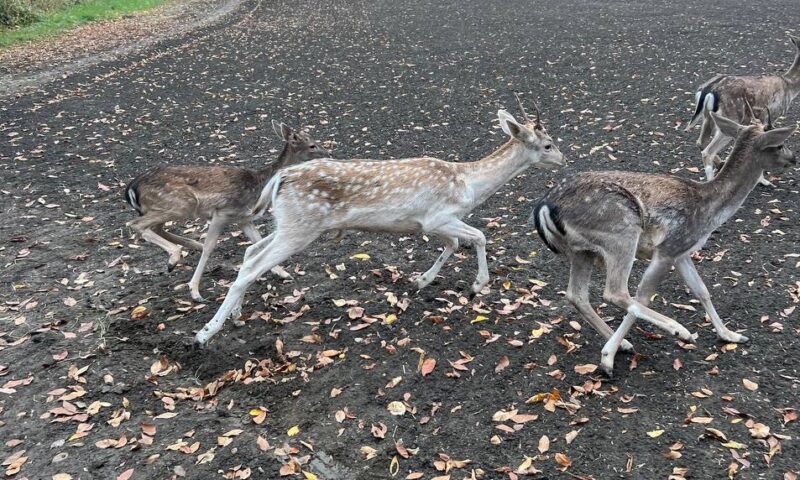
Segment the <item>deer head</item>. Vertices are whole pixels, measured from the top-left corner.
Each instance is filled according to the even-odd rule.
[[[311,136],[304,132],[300,131],[295,131],[290,127],[285,124],[273,120],[272,125],[275,132],[284,143],[284,147],[275,165],[276,168],[282,168],[288,166],[305,162],[317,158],[330,158],[330,152],[317,143]]]
[[[795,154],[785,145],[785,141],[791,136],[795,129],[794,127],[784,127],[772,130],[770,125],[766,128],[759,120],[748,126],[741,125],[734,121],[711,112],[711,116],[716,125],[725,135],[736,138],[736,145],[746,141],[752,142],[752,149],[751,154],[757,166],[763,170],[771,170],[797,164]],[[767,122],[771,124],[769,113],[767,111]]]
[[[502,130],[513,139],[519,142],[524,146],[529,164],[542,169],[553,169],[564,166],[566,162],[565,158],[543,127],[540,121],[537,107],[537,122],[532,122],[525,113],[523,108],[523,114],[525,121],[524,125],[520,124],[511,114],[504,110],[498,110],[498,117]]]

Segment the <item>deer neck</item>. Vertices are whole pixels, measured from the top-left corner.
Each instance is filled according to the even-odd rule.
[[[758,183],[763,171],[754,161],[752,142],[737,142],[719,174],[710,182],[701,185],[706,189],[707,195],[706,199],[709,206],[709,215],[708,224],[715,229],[729,219],[741,206]]]
[[[280,169],[286,165],[289,155],[290,155],[288,143],[285,142],[282,150],[276,159],[271,162],[266,164],[256,171],[259,179],[262,183],[268,180]]]
[[[531,164],[528,158],[527,150],[521,141],[512,139],[495,151],[480,160],[462,164],[466,169],[465,181],[467,188],[472,194],[472,203],[473,207],[481,204],[510,180],[528,168]]]
[[[784,73],[783,78],[787,81],[789,89],[789,94],[792,99],[800,93],[800,49],[798,49],[793,62],[789,69]]]

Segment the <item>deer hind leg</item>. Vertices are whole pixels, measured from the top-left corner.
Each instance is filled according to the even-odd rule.
[[[580,252],[570,256],[570,272],[569,283],[567,291],[567,299],[578,311],[581,316],[599,333],[606,339],[609,339],[613,333],[611,327],[604,321],[599,316],[591,305],[589,299],[589,288],[591,277],[593,270],[594,256],[587,253]],[[633,351],[633,346],[627,341],[622,341],[621,348],[625,351]]]
[[[208,260],[215,248],[219,237],[227,223],[226,219],[219,215],[215,214],[210,221],[206,237],[203,246],[202,253],[189,284],[191,297],[197,302],[205,302],[199,291],[199,286],[202,275]]]
[[[247,250],[257,247],[254,251],[258,252],[247,257],[242,266],[235,281],[231,286],[224,301],[214,316],[195,336],[195,345],[204,346],[221,329],[228,317],[238,317],[241,312],[242,302],[247,289],[264,273],[296,253],[300,252],[322,233],[315,231],[302,231],[298,230],[293,232],[283,231],[277,231],[268,238],[252,246]]]
[[[160,235],[156,232],[162,231],[162,224],[173,218],[158,214],[154,215],[149,215],[142,216],[128,224],[137,231],[144,240],[161,248],[169,255],[167,270],[171,272],[174,268],[181,258],[181,248]]]
[[[713,137],[702,153],[702,157],[707,181],[713,180],[714,176],[715,163],[717,162],[722,163],[718,155],[728,144],[732,139],[723,134],[720,130],[715,128],[715,132]]]
[[[701,129],[700,135],[697,139],[696,144],[698,148],[703,149],[705,145],[709,142],[713,128],[713,122],[709,115],[704,114]]]
[[[711,301],[710,294],[690,257],[687,256],[680,259],[676,264],[679,273],[694,296],[698,298],[711,319],[712,323],[717,334],[723,341],[740,343],[748,341],[748,337],[732,331],[726,327],[716,311]]]
[[[262,239],[262,237],[255,226],[252,222],[246,222],[242,227],[243,232],[253,245],[259,243]],[[284,268],[278,265],[271,269],[271,272],[282,279],[292,279],[292,276]],[[256,252],[249,252],[249,247],[245,254],[245,261],[248,254],[251,255]],[[272,234],[266,238],[272,238]],[[264,243],[268,245],[268,242]]]
[[[656,255],[652,260],[644,274],[637,289],[636,297],[636,301],[645,307],[649,305],[652,297],[656,292],[657,287],[668,273],[673,261]],[[615,356],[620,347],[624,349],[625,337],[633,325],[636,319],[636,315],[628,312],[620,325],[603,347],[601,355],[601,365],[608,375],[612,375]]]
[[[416,280],[415,285],[417,289],[421,289],[428,285],[433,281],[443,265],[459,246],[459,242],[457,237],[452,236],[445,234],[441,234],[437,232],[432,232],[446,243],[444,249],[432,266]]]
[[[151,228],[155,233],[171,242],[182,246],[186,248],[199,251],[203,251],[203,244],[197,241],[165,231],[161,225]]]

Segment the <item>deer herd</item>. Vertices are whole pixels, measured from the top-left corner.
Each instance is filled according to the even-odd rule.
[[[415,280],[417,290],[428,286],[461,243],[474,246],[478,270],[471,291],[479,294],[489,282],[485,234],[462,220],[505,184],[530,167],[555,170],[567,161],[542,124],[538,107],[535,120],[528,117],[521,103],[522,122],[504,110],[498,110],[499,125],[509,140],[487,156],[474,162],[450,162],[425,156],[391,160],[363,159],[336,160],[310,136],[273,121],[273,127],[285,145],[277,159],[260,170],[215,166],[174,166],[153,168],[132,180],[125,189],[125,199],[140,215],[129,224],[147,241],[167,251],[169,271],[181,260],[181,246],[203,252],[188,286],[193,299],[201,303],[200,279],[223,228],[235,223],[252,244],[247,248],[240,270],[214,317],[196,334],[195,343],[204,347],[230,317],[239,317],[246,290],[268,269],[283,278],[291,278],[279,265],[326,233],[353,230],[402,234],[425,233],[442,242],[443,250],[432,266]],[[696,94],[696,109],[686,131],[702,121],[699,140],[706,182],[698,182],[669,175],[620,171],[582,172],[562,178],[534,207],[529,218],[548,249],[567,258],[570,267],[566,297],[586,321],[606,339],[601,358],[602,369],[611,376],[617,350],[631,351],[634,347],[624,338],[638,318],[690,343],[698,337],[680,323],[648,307],[660,282],[674,266],[692,294],[700,301],[718,336],[726,342],[746,342],[746,336],[728,329],[716,310],[690,256],[702,247],[712,233],[736,212],[759,182],[768,184],[763,174],[797,163],[794,154],[784,145],[795,127],[773,128],[772,120],[785,114],[800,90],[800,38],[789,36],[797,51],[792,66],[782,75],[716,76],[701,86]],[[603,299],[627,312],[619,327],[614,331],[589,304],[589,283],[595,265],[606,270]],[[163,230],[165,223],[201,218],[209,222],[204,244]],[[635,258],[650,260],[634,296],[629,295],[629,278]],[[272,209],[274,231],[263,239],[253,223]],[[734,145],[725,163],[717,157],[731,140]]]

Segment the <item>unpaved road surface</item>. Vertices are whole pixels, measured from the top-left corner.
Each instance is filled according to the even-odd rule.
[[[0,99],[0,438],[6,478],[195,478],[315,478],[334,479],[419,478],[668,478],[793,478],[800,465],[797,422],[799,374],[797,171],[777,172],[776,189],[758,187],[735,217],[714,235],[696,259],[721,315],[752,341],[738,346],[720,344],[700,308],[673,275],[653,304],[700,334],[696,347],[682,345],[641,324],[630,334],[638,355],[619,355],[613,380],[585,365],[598,363],[602,341],[563,299],[568,271],[563,259],[548,253],[526,221],[532,204],[554,179],[571,172],[610,168],[662,172],[700,179],[696,136],[677,128],[690,117],[694,87],[716,72],[782,71],[793,57],[785,32],[799,33],[800,13],[795,0],[744,2],[729,0],[652,2],[316,1],[246,1],[223,21],[54,81],[27,95]],[[213,315],[235,274],[246,245],[238,231],[226,234],[201,286],[208,305],[192,305],[185,287],[198,254],[189,252],[184,265],[167,274],[165,253],[136,239],[124,225],[134,214],[122,201],[123,184],[150,165],[204,163],[256,166],[274,156],[279,143],[268,124],[272,118],[309,127],[314,136],[333,143],[336,157],[399,157],[425,154],[455,161],[479,159],[505,141],[493,117],[501,106],[517,113],[513,93],[538,101],[547,126],[571,161],[562,173],[528,171],[503,188],[466,221],[487,233],[491,287],[472,301],[465,294],[477,268],[473,249],[463,248],[428,289],[416,293],[409,281],[429,266],[441,246],[433,239],[349,233],[339,242],[324,238],[285,264],[295,279],[285,283],[267,275],[249,292],[239,326],[230,321],[206,351],[190,350],[193,332]],[[601,304],[598,280],[592,296],[602,316],[618,323],[621,311]],[[171,228],[199,237],[204,225],[192,223]],[[418,370],[423,359],[437,360],[428,376]],[[392,416],[386,407],[403,401],[406,413]],[[796,122],[798,107],[783,123]],[[800,151],[797,135],[789,146]]]

